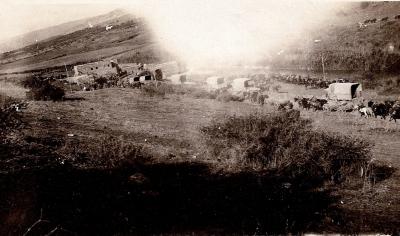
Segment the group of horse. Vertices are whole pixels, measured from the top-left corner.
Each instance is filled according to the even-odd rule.
[[[368,102],[367,106],[361,105],[357,106],[358,111],[360,112],[361,116],[370,117],[380,117],[381,119],[385,119],[389,116],[389,121],[393,120],[396,122],[397,119],[400,119],[400,101],[391,101],[387,100],[389,101],[374,103],[376,102],[370,101]]]
[[[312,97],[294,97],[294,104],[298,106],[299,108],[309,110],[311,109],[315,111],[321,110],[332,111],[342,111],[347,112],[358,111],[362,117],[372,117],[384,119],[389,118],[389,121],[396,120],[400,119],[400,101],[390,101],[380,102],[368,101],[367,105],[365,105],[361,102],[357,103],[358,102],[332,101],[322,98]],[[290,108],[294,107],[293,104],[288,106],[287,102],[281,104],[280,108]]]
[[[340,83],[353,82],[348,79],[328,80],[321,79],[321,78],[312,77],[308,76],[310,75],[304,76],[293,74],[287,75],[275,74],[271,76],[273,77],[272,78],[277,80],[283,82],[300,85],[303,85],[308,88],[319,88],[323,89],[328,88],[330,84],[335,83]]]
[[[362,22],[358,22],[358,27],[360,28],[364,28],[368,26],[370,24],[374,24],[378,22],[378,21],[382,22],[386,22],[391,18],[388,16],[386,16],[380,19],[375,18],[371,19],[366,19],[366,20]],[[398,20],[400,19],[400,15],[393,16],[394,20]]]

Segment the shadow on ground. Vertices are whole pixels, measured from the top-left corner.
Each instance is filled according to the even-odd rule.
[[[9,234],[23,234],[36,221],[40,218],[40,211],[44,212],[41,218],[46,220],[36,225],[31,231],[32,235],[49,232],[55,228],[60,235],[75,233],[82,235],[91,235],[123,233],[137,233],[141,234],[203,232],[210,233],[245,233],[254,234],[300,232],[311,230],[317,225],[326,220],[326,212],[335,200],[327,191],[312,191],[315,183],[304,184],[301,180],[293,182],[273,174],[263,175],[245,172],[231,175],[212,173],[206,165],[197,163],[151,164],[127,163],[118,168],[110,170],[91,169],[81,170],[65,165],[43,169],[21,171],[17,173],[0,176],[1,196],[0,234],[4,235]]]

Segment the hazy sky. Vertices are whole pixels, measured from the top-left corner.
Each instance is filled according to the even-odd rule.
[[[254,62],[275,51],[281,50],[281,46],[293,40],[310,40],[302,33],[305,29],[321,24],[325,19],[334,15],[334,8],[338,7],[337,2],[327,1],[295,0],[277,0],[273,1],[259,0],[234,0],[220,1],[206,0],[198,1],[171,0],[167,1],[158,1],[157,7],[153,8],[152,13],[147,16],[154,31],[164,45],[172,52],[183,58],[185,62],[191,65],[221,64],[242,62],[247,63]]]
[[[0,25],[2,30],[2,34],[0,34],[0,41],[18,35],[42,28],[78,19],[101,14],[110,11],[110,5],[104,4],[61,4],[55,4],[55,1],[48,1],[54,4],[45,4],[38,1],[17,1],[1,0],[0,17]]]
[[[173,52],[190,64],[203,64],[207,62],[236,62],[240,60],[255,60],[272,49],[277,50],[282,43],[297,38],[305,28],[319,23],[325,18],[330,17],[332,9],[337,5],[331,1],[298,0],[162,0],[46,0],[1,0],[0,19],[2,31],[0,40],[38,29],[86,17],[102,14],[117,8],[123,8],[145,16],[158,39],[169,51]]]

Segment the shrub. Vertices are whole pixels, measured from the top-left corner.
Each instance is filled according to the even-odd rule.
[[[105,135],[103,136],[78,141],[74,139],[66,140],[65,144],[58,152],[59,156],[65,160],[82,167],[87,165],[91,167],[95,166],[108,167],[110,168],[119,166],[125,163],[133,162],[139,159],[143,159],[150,158],[150,154],[145,151],[142,146],[134,144],[120,137]]]
[[[21,117],[17,111],[15,105],[18,101],[12,98],[0,94],[0,143],[4,141],[6,137],[6,135],[13,131],[18,129],[22,126],[23,122],[22,123]]]
[[[26,88],[30,88],[30,91],[27,92],[27,97],[28,99],[37,100],[45,100],[59,101],[63,99],[65,95],[65,93],[64,89],[54,85],[48,80],[42,79],[38,77],[30,77],[22,82],[22,83]]]
[[[157,96],[164,97],[167,92],[170,93],[172,88],[167,86],[164,84],[159,85],[151,83],[152,84],[147,84],[144,86],[142,86],[142,90],[141,91],[142,93],[151,97]]]
[[[54,86],[50,84],[47,84],[42,87],[38,88],[32,88],[27,94],[28,99],[37,100],[43,100],[45,101],[50,100],[55,101],[59,101],[63,99],[65,95],[65,93],[64,89]]]
[[[45,80],[42,78],[35,76],[31,76],[33,77],[29,77],[22,81],[21,84],[26,88],[39,88],[45,85]]]
[[[107,78],[103,77],[97,77],[99,78],[95,78],[94,82],[99,85],[99,88],[103,88],[105,84],[107,84],[108,81]]]
[[[370,158],[370,144],[364,140],[312,130],[309,120],[301,119],[299,111],[290,111],[267,115],[255,114],[241,117],[231,116],[221,121],[214,120],[211,125],[201,128],[210,156],[222,160],[236,161],[239,167],[259,169],[284,174],[293,178],[301,176],[313,179],[328,179],[332,178],[337,181],[343,180],[343,177],[355,176],[361,168],[366,166]]]

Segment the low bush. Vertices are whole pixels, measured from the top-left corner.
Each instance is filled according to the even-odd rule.
[[[165,85],[147,84],[144,87],[143,85],[141,90],[142,94],[152,97],[156,96],[163,97],[168,93],[171,88]]]
[[[26,88],[30,88],[30,92],[29,90],[26,95],[28,99],[37,100],[42,100],[46,101],[47,100],[58,101],[63,100],[63,99],[65,95],[65,91],[64,89],[53,84],[48,80],[37,77],[30,77],[23,81],[22,83]]]
[[[31,76],[33,77],[29,77],[24,80],[22,80],[21,85],[26,88],[37,88],[41,87],[45,85],[45,81],[44,79],[37,76]]]
[[[119,166],[125,163],[133,162],[139,159],[144,160],[151,157],[146,151],[144,151],[142,146],[134,144],[120,137],[104,135],[99,137],[82,140],[70,139],[66,140],[64,146],[57,151],[57,155],[65,161],[67,161],[74,165],[83,167],[88,166],[94,166],[111,168]]]
[[[20,114],[17,112],[16,105],[19,101],[16,100],[7,96],[3,95],[0,94],[0,143],[2,143],[5,139],[7,134],[19,129],[23,124]]]
[[[54,86],[50,84],[47,84],[42,87],[38,88],[33,88],[29,91],[27,93],[27,97],[28,99],[37,100],[41,100],[48,101],[46,100],[59,101],[64,99],[65,93],[64,89]]]
[[[233,161],[241,168],[251,168],[279,173],[294,178],[302,176],[312,180],[323,180],[332,179],[339,182],[349,176],[359,176],[360,169],[366,166],[370,158],[370,144],[363,140],[351,137],[316,131],[311,128],[310,121],[301,118],[299,111],[288,111],[269,115],[255,114],[241,117],[231,116],[219,121],[214,120],[210,125],[202,128],[209,155],[223,162],[224,160]]]
[[[94,79],[94,84],[95,82],[98,86],[98,88],[103,88],[106,83],[107,85],[108,79],[104,77],[99,77]]]

